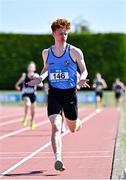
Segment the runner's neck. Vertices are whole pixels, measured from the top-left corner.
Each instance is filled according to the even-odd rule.
[[[66,49],[67,43],[65,41],[64,43],[60,44],[62,43],[55,43],[54,46],[55,50],[60,51],[62,51]]]

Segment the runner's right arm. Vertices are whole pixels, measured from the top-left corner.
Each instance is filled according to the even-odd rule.
[[[43,66],[44,64],[44,66],[41,72],[40,76],[42,80],[42,81],[48,76],[48,72],[47,61],[48,53],[48,49],[44,49],[42,52]]]
[[[24,72],[22,75],[16,83],[15,85],[15,89],[19,91],[20,91],[21,87],[19,85],[23,83],[25,79],[26,75]]]

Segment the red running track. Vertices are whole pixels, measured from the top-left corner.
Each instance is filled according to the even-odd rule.
[[[67,130],[63,135],[63,159],[66,170],[63,172],[55,171],[54,166],[54,159],[51,147],[50,138],[51,132],[51,128],[49,120],[47,119],[46,108],[37,108],[36,119],[37,128],[34,130],[30,130],[29,126],[22,128],[20,123],[21,115],[23,108],[12,108],[7,107],[5,111],[10,113],[8,114],[3,114],[1,110],[0,115],[1,115],[0,122],[0,178],[5,179],[71,179],[110,179],[112,167],[114,148],[120,113],[117,109],[113,108],[105,108],[100,113],[96,112],[94,108],[80,108],[79,113],[83,123],[83,127],[79,132],[75,133],[71,133]],[[20,119],[15,122],[14,120],[18,118]],[[2,116],[4,117],[2,120]],[[9,123],[11,120],[11,124]]]

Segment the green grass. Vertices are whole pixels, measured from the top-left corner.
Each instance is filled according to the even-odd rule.
[[[7,102],[3,103],[5,102],[0,103],[0,106],[15,106],[13,107],[17,106],[15,107],[20,106],[24,106],[24,102],[22,101],[20,102]],[[44,102],[40,103],[40,102],[36,104],[38,105],[36,106],[46,106],[46,103],[42,103]]]
[[[110,107],[108,106],[113,106],[114,104],[114,97],[113,92],[109,91],[105,91],[104,94],[104,96],[105,106]],[[23,101],[19,101],[21,102],[4,102],[0,103],[1,106],[7,106],[5,105],[10,106],[23,106],[24,105]],[[5,91],[1,91],[0,89],[0,93],[9,93],[7,94],[12,93],[21,94],[20,90],[19,92],[17,91],[12,90],[12,91],[7,90]],[[81,103],[78,105],[83,106],[83,105],[86,106],[94,106],[94,103]],[[39,105],[45,105],[45,103],[36,103]],[[91,91],[89,91],[84,91],[84,93],[87,93]],[[38,93],[41,93],[41,91],[38,91]]]
[[[123,166],[126,167],[126,103],[125,101],[123,108],[121,118],[121,124],[120,127],[121,125],[120,130],[121,128],[120,132],[121,144],[121,150],[122,156]]]

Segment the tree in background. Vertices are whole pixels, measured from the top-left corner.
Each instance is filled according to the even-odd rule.
[[[91,33],[88,22],[80,16],[81,17],[77,17],[73,20],[74,30],[75,33]]]

